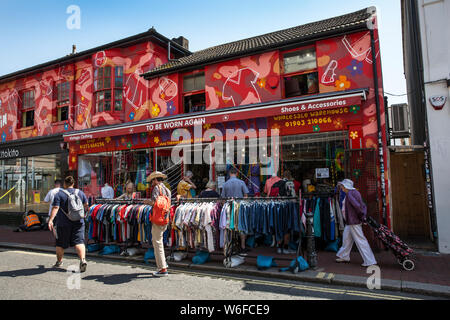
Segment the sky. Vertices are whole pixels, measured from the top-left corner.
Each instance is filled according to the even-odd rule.
[[[371,6],[376,6],[378,10],[383,78],[385,93],[400,95],[407,93],[403,66],[400,0],[348,0],[344,1],[328,0],[188,0],[157,1],[151,0],[106,1],[68,0],[0,0],[0,76],[71,54],[72,44],[76,44],[78,52],[144,32],[153,26],[158,32],[169,38],[183,36],[189,40],[189,50],[194,51],[221,44],[292,27],[356,11]],[[81,9],[80,29],[69,29],[66,22],[73,12],[66,13],[70,5],[76,5]],[[390,104],[407,102],[407,96],[388,96]]]

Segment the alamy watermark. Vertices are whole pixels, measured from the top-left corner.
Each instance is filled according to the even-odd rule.
[[[372,266],[367,267],[366,274],[371,274],[368,278],[366,282],[367,286],[368,289],[373,290],[373,289],[380,290],[381,288],[381,271],[380,267],[376,265],[372,265]]]
[[[173,163],[196,164],[222,165],[233,164],[260,164],[261,175],[270,175],[278,172],[279,167],[280,149],[280,141],[279,130],[275,129],[268,130],[263,128],[258,130],[251,128],[246,130],[240,129],[226,129],[224,134],[221,130],[214,128],[209,128],[203,132],[203,126],[195,126],[193,131],[194,137],[189,130],[183,128],[175,129],[171,135],[171,142],[173,146],[171,153],[171,159]],[[203,149],[203,144],[207,145]]]
[[[67,7],[66,12],[66,13],[71,15],[66,19],[66,25],[69,30],[73,30],[77,29],[77,30],[81,29],[81,10],[79,6],[77,5],[71,5]]]
[[[81,289],[81,275],[80,270],[78,265],[72,265],[68,266],[67,271],[68,277],[66,281],[67,288],[70,290],[77,290]]]

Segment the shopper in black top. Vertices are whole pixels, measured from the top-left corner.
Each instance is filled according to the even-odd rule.
[[[206,189],[200,193],[199,198],[219,198],[220,196],[216,191],[216,183],[212,181],[209,181],[206,186]]]
[[[65,248],[74,246],[80,260],[80,272],[85,272],[87,264],[85,257],[85,246],[84,242],[85,228],[84,220],[83,218],[78,221],[70,220],[66,215],[69,211],[69,198],[67,194],[61,190],[55,195],[52,205],[52,211],[48,223],[49,230],[54,233],[56,240],[56,249],[57,261],[53,267],[61,267]],[[84,211],[88,213],[88,202],[87,198],[83,192],[74,188],[75,181],[72,176],[67,176],[64,181],[64,189],[71,194],[77,194],[84,206]]]

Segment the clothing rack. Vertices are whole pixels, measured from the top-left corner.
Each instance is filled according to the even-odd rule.
[[[180,202],[194,201],[192,202],[208,202],[229,201],[234,201],[232,200],[243,201],[253,200],[260,201],[266,201],[287,200],[299,200],[299,198],[297,197],[250,197],[244,198],[239,197],[235,198],[182,198],[181,197]]]
[[[150,199],[132,199],[128,200],[116,199],[98,199],[98,198],[93,202],[96,204],[130,204],[128,205],[135,204],[144,204],[144,201]]]
[[[144,201],[150,199],[131,199],[127,200],[119,199],[101,199],[97,198],[94,202],[94,204],[92,205],[99,204],[106,204],[117,205],[115,204],[124,205],[134,205],[145,204]],[[124,246],[124,252],[127,252],[128,244],[128,239],[125,239]],[[96,239],[96,243],[100,243],[100,241]],[[108,233],[106,237],[107,239],[108,237]],[[107,232],[109,231],[107,228]]]
[[[310,193],[302,193],[302,197],[316,196],[321,197],[331,197],[335,195],[337,193],[333,192],[312,192]]]
[[[260,201],[283,201],[296,200],[296,202],[299,202],[299,197],[294,197],[251,197],[243,198],[239,197],[235,198],[183,198],[179,199],[179,203],[188,202],[214,202],[235,201],[233,200],[242,201],[249,201],[253,200]],[[225,256],[225,259],[231,259],[233,251],[233,245],[231,242],[230,248]],[[231,238],[235,237],[236,231],[230,230],[229,231],[231,234]],[[210,255],[223,255],[223,253],[215,252],[211,252]],[[291,261],[291,258],[277,258],[278,260],[282,260]],[[256,259],[258,256],[246,255],[247,258],[252,258]],[[186,252],[189,253],[194,253],[194,251],[187,249]],[[301,242],[301,235],[299,241],[299,247]],[[173,247],[170,254],[173,255]],[[240,242],[239,245],[240,248]]]

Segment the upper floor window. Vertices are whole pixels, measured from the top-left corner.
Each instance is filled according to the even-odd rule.
[[[21,97],[22,101],[20,113],[21,113],[21,120],[22,120],[20,124],[22,128],[35,126],[34,125],[34,115],[35,99],[35,95],[34,90],[29,90],[22,92],[22,93]]]
[[[117,66],[113,67],[109,66],[95,69],[94,76],[94,84],[96,111],[97,113],[102,112],[118,112],[123,110],[123,66]]]
[[[184,76],[183,81],[183,100],[184,112],[187,113],[203,111],[206,109],[205,84],[205,77],[204,72],[198,72]]]
[[[57,121],[67,121],[69,117],[70,92],[70,82],[66,82],[60,83],[56,85],[56,92],[57,98],[56,96],[57,114]]]
[[[284,76],[284,92],[286,98],[305,95],[318,93],[319,90],[318,85],[318,76],[316,56],[315,48],[313,47],[289,52],[284,54],[283,58]]]

